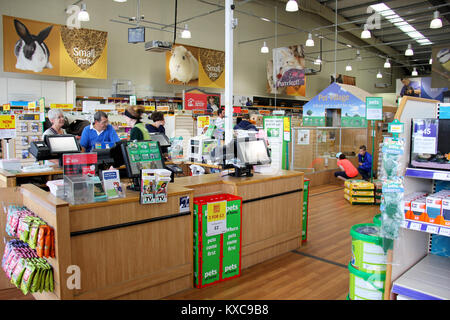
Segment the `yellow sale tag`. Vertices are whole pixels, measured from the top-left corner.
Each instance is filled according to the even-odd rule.
[[[38,102],[39,104],[39,108],[41,113],[45,112],[45,100],[44,98],[40,98]]]
[[[30,110],[34,110],[36,107],[36,102],[34,101],[30,102],[28,102],[28,109]]]
[[[9,111],[10,109],[10,104],[3,104],[3,111]]]
[[[210,117],[208,116],[200,116],[197,118],[197,122],[198,128],[204,128],[205,126],[209,126],[210,122]]]
[[[290,131],[290,119],[288,117],[284,117],[284,130],[285,132]]]
[[[0,115],[0,129],[15,129],[15,116],[13,115]]]
[[[207,220],[208,222],[212,222],[221,220],[226,219],[226,201],[222,201],[220,202],[208,203],[207,207],[208,213]]]
[[[51,104],[50,107],[52,109],[71,109],[69,110],[73,109],[73,104]]]
[[[146,111],[155,111],[155,106],[147,105],[144,106],[145,110]]]

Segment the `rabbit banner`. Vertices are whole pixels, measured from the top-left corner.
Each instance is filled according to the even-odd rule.
[[[4,71],[59,76],[103,79],[107,79],[107,32],[85,29],[70,29],[66,26],[7,16],[3,16],[3,45]]]
[[[166,53],[166,84],[185,85],[215,88],[225,88],[225,55],[224,51],[215,50],[183,45],[175,45],[172,49]]]

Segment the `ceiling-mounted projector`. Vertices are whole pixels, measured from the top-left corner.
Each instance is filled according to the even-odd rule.
[[[168,51],[172,49],[172,42],[168,41],[151,40],[153,41],[146,42],[145,45],[145,51],[156,52],[163,52]]]

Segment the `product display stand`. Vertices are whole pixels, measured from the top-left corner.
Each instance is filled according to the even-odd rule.
[[[398,287],[404,282],[410,271],[414,274],[418,270],[420,270],[420,265],[416,268],[418,262],[429,254],[431,234],[435,234],[448,235],[447,228],[443,226],[433,225],[405,220],[402,227],[399,231],[399,235],[398,239],[394,241],[393,249],[388,251],[388,262],[386,275],[385,300],[394,299],[391,289]],[[411,130],[411,118],[436,118],[438,115],[438,105],[439,101],[405,96],[401,102],[395,117],[397,119],[404,124],[404,133],[398,136],[405,139],[405,151],[404,156],[401,161],[401,166],[408,168]],[[429,175],[429,170],[413,169],[407,168],[404,180],[404,195],[419,191],[432,193],[434,182],[437,178],[447,180],[446,175]],[[414,290],[421,291],[421,288],[409,288],[409,290]],[[420,177],[416,176],[418,171],[424,174]],[[422,274],[422,278],[426,275]]]

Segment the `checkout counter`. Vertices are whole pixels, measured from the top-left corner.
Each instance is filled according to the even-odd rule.
[[[139,192],[128,188],[124,197],[96,203],[73,205],[33,185],[24,185],[20,187],[3,189],[0,193],[0,200],[5,204],[17,204],[26,206],[55,229],[55,258],[47,259],[53,268],[55,289],[52,293],[33,293],[35,299],[159,299],[193,287],[193,197],[207,194],[228,193],[242,197],[242,219],[241,268],[243,269],[301,247],[302,232],[303,173],[295,171],[279,171],[273,174],[252,174],[246,164],[239,176],[221,176],[221,173],[177,178],[169,184],[167,202],[145,205],[139,204]],[[71,266],[79,266],[80,288],[74,287]],[[189,200],[189,210],[181,210],[181,203],[185,201],[187,196]],[[0,222],[0,233],[4,232],[4,221]],[[7,277],[0,276],[0,286]],[[241,155],[250,158],[252,154]]]

